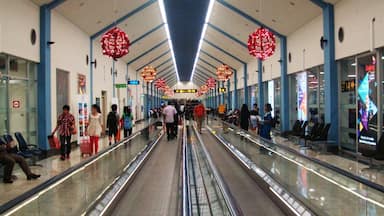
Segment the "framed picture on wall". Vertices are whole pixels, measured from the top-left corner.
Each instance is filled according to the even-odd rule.
[[[78,94],[81,95],[86,94],[86,76],[82,74],[78,74]]]

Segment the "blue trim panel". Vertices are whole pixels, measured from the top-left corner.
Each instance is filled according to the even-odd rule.
[[[146,66],[151,64],[161,58],[171,52],[170,51],[169,49],[168,51],[167,51],[163,53],[157,57],[153,59],[149,62],[140,67],[141,68],[136,69],[136,71],[140,71]]]
[[[269,30],[279,37],[284,36],[277,31],[269,27],[263,23],[259,21],[251,16],[247,14],[241,10],[232,5],[226,1],[224,0],[216,0],[216,2],[218,2],[224,6],[229,9],[246,19],[252,22],[257,25],[268,28]]]
[[[38,108],[37,106],[38,114],[38,146],[43,150],[48,150],[49,146],[47,140],[47,136],[51,134],[52,128],[51,117],[52,119],[51,110],[51,53],[50,46],[46,43],[51,40],[51,13],[50,9],[46,6],[42,6],[40,9],[40,61],[38,75]]]
[[[146,55],[152,51],[156,49],[162,45],[168,42],[168,39],[166,39],[164,40],[148,50],[143,53],[137,57],[127,63],[129,65],[136,61],[142,57]]]
[[[234,37],[220,28],[214,25],[215,24],[208,23],[207,25],[220,33],[226,36],[227,37],[240,45],[245,48],[248,49],[248,47],[246,43],[244,43],[240,40]]]
[[[102,29],[91,36],[92,39],[96,38],[113,27],[119,24],[127,19],[132,16],[138,13],[154,3],[158,1],[156,0],[150,0],[148,1],[142,5],[130,12],[118,19],[113,23],[110,24],[106,26]]]

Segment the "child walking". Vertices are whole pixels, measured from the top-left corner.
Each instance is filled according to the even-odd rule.
[[[102,117],[99,106],[95,104],[91,106],[91,113],[89,117],[89,123],[87,129],[87,135],[90,136],[91,152],[95,154],[99,153],[98,152],[98,143],[100,135],[101,135],[103,126],[102,121]]]

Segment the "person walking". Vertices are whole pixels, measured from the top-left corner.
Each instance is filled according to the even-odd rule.
[[[133,117],[131,109],[127,106],[126,107],[125,105],[124,110],[122,117],[122,122],[124,130],[124,138],[126,138],[132,134],[133,121]]]
[[[250,113],[247,105],[245,104],[243,104],[240,112],[240,127],[244,130],[248,131],[250,119]]]
[[[202,133],[202,126],[203,122],[206,112],[204,105],[200,102],[199,103],[199,104],[194,107],[194,112],[193,110],[194,116],[194,118],[196,122],[197,126],[197,128],[200,134]]]
[[[86,130],[86,135],[90,136],[91,152],[91,154],[97,154],[98,152],[98,145],[99,137],[101,136],[102,132],[103,125],[102,121],[102,117],[100,109],[98,105],[94,104],[91,108],[91,113],[89,117],[89,121],[88,126]]]
[[[166,125],[166,127],[167,137],[168,141],[174,138],[173,129],[174,131],[174,117],[177,113],[177,110],[169,103],[163,110],[164,121]]]
[[[261,125],[260,136],[266,139],[271,140],[271,136],[270,134],[273,123],[273,120],[271,112],[272,112],[272,108],[271,104],[267,103],[269,104],[265,104],[264,108],[265,112],[265,114],[263,119],[261,123]]]
[[[112,143],[112,136],[114,139],[114,143],[117,143],[117,138],[119,131],[119,115],[117,112],[117,105],[115,104],[114,103],[111,107],[111,112],[109,112],[107,119],[107,124],[109,139],[109,145],[113,144]]]
[[[75,119],[73,115],[69,112],[70,110],[70,106],[68,105],[64,105],[62,114],[60,114],[57,121],[57,125],[52,134],[52,135],[58,130],[60,142],[61,146],[60,147],[61,156],[60,159],[63,160],[68,159],[70,158],[71,148],[71,136],[76,133]]]
[[[250,129],[255,130],[256,130],[257,126],[257,116],[259,116],[259,111],[258,106],[256,103],[253,105],[253,109],[250,112],[250,116],[251,124],[252,128]]]

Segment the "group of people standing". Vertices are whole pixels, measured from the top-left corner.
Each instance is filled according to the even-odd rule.
[[[57,130],[59,135],[61,160],[69,159],[71,151],[71,141],[72,135],[77,134],[75,117],[70,112],[70,105],[64,105],[62,113],[58,116],[57,125],[51,134],[55,134]],[[118,108],[116,104],[113,104],[109,113],[107,117],[106,128],[108,132],[109,145],[112,145],[112,138],[116,144],[120,138],[120,131],[123,127],[124,131],[124,137],[128,137],[132,134],[133,120],[134,120],[131,109],[128,106],[124,107],[123,113],[121,118],[117,111]],[[104,131],[104,126],[103,119],[100,108],[97,104],[93,104],[91,108],[91,112],[88,119],[89,119],[86,125],[85,136],[89,136],[89,140],[92,154],[97,154],[99,145],[99,137],[103,135]]]
[[[240,127],[244,130],[248,131],[250,122],[252,126],[252,128],[256,129],[258,134],[262,137],[269,140],[271,139],[271,130],[273,125],[272,108],[271,104],[268,103],[264,105],[264,115],[262,119],[259,115],[259,109],[257,105],[258,104],[254,104],[253,108],[250,112],[246,104],[243,104],[243,105],[240,112]]]

